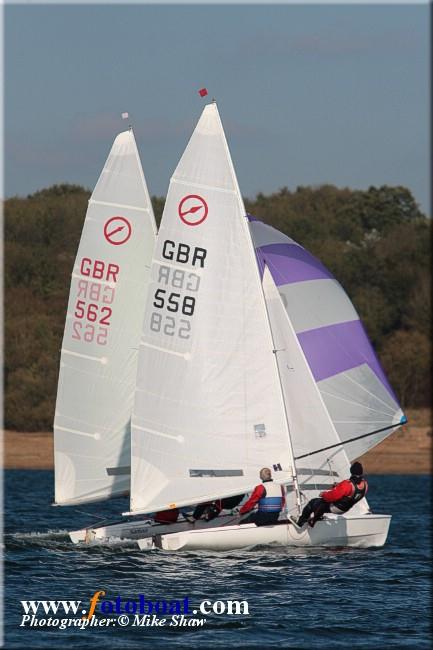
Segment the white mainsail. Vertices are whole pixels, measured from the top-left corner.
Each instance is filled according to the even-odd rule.
[[[275,478],[290,481],[291,475],[288,432],[271,335],[256,261],[241,196],[216,104],[207,105],[171,180],[155,249],[141,341],[132,427],[131,512],[151,512],[249,491],[257,482],[259,470],[265,465],[275,468]]]
[[[105,499],[127,492],[130,486],[130,424],[135,384],[139,341],[146,297],[150,265],[156,237],[156,224],[133,133],[130,129],[117,136],[90,200],[73,269],[61,357],[54,427],[55,453],[55,503],[64,505]]]

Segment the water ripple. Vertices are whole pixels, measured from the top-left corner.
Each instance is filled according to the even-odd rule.
[[[383,549],[262,547],[226,552],[192,552],[173,554],[158,550],[142,552],[132,542],[101,545],[71,544],[66,530],[80,527],[108,512],[114,515],[127,509],[127,502],[121,499],[108,504],[87,506],[88,514],[70,508],[51,508],[52,472],[6,472],[5,568],[6,578],[5,632],[8,648],[28,647],[41,648],[59,647],[77,648],[96,643],[109,648],[140,648],[144,646],[164,648],[242,647],[261,648],[269,643],[283,648],[310,649],[329,647],[339,649],[408,648],[419,650],[430,647],[431,518],[427,507],[417,516],[415,531],[411,494],[429,501],[430,477],[371,477],[371,507],[391,512],[393,519],[387,544]],[[108,598],[136,599],[140,593],[153,600],[189,598],[195,606],[203,600],[247,600],[251,611],[249,617],[209,616],[205,628],[133,628],[92,630],[19,628],[21,609],[18,601],[32,599],[80,599],[87,604],[90,595],[99,589],[105,590]]]

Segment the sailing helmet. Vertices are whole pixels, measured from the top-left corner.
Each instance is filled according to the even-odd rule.
[[[363,467],[361,463],[359,462],[354,462],[350,468],[351,477],[352,476],[357,476],[361,477],[363,474]]]

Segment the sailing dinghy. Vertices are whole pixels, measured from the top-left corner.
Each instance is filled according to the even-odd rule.
[[[55,462],[55,505],[73,505],[109,499],[130,492],[130,424],[135,385],[138,352],[150,267],[156,234],[156,224],[132,129],[117,136],[90,199],[72,275],[66,321],[62,345],[54,428]]]
[[[406,420],[378,362],[349,298],[324,266],[300,246],[271,227],[247,218],[216,103],[207,105],[172,177],[155,248],[140,346],[132,426],[130,516],[156,512],[248,492],[257,484],[260,467],[273,467],[274,480],[287,486],[288,513],[297,514],[305,502],[349,475],[350,462],[383,439]],[[229,549],[265,544],[304,546],[380,546],[385,543],[391,516],[371,514],[365,499],[344,515],[328,515],[313,528],[300,529],[286,518],[273,526],[240,525],[238,521],[219,519],[212,527],[172,525],[168,533],[143,536],[137,543],[144,550],[156,547],[168,550]]]

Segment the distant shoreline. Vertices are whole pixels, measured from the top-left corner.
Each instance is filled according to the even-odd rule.
[[[361,458],[366,474],[432,474],[432,429],[429,409],[418,409],[408,413],[409,425],[399,429],[371,451]],[[52,432],[26,432],[4,431],[4,469],[53,469],[54,465],[53,436]]]

